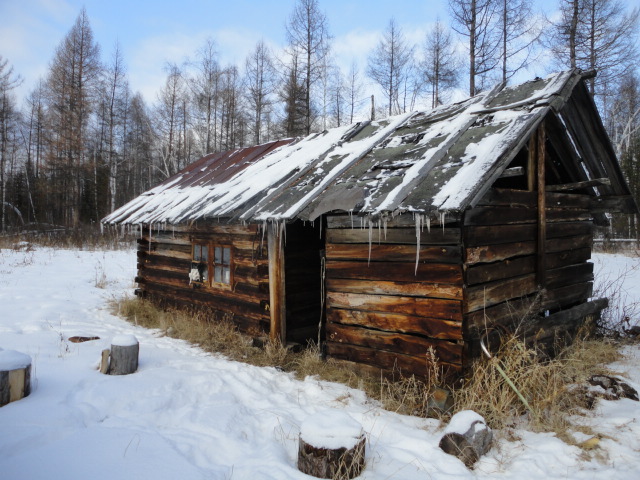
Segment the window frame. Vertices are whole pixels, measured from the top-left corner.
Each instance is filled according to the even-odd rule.
[[[192,246],[191,253],[190,274],[196,264],[205,264],[205,262],[196,260],[197,248],[201,249],[206,248],[206,279],[201,281],[195,280],[190,277],[190,285],[209,288],[233,290],[234,250],[232,245],[220,242],[213,242],[209,240],[195,239],[191,240]],[[228,268],[229,283],[215,281],[215,269],[217,265],[222,268],[221,274],[224,280],[224,270]],[[216,263],[214,255],[216,248],[221,248],[222,263]],[[229,258],[228,263],[224,264],[224,250],[227,249]],[[202,252],[199,257],[202,258]]]

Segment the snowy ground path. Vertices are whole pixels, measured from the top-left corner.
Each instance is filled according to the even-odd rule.
[[[299,426],[309,415],[328,409],[342,410],[361,422],[368,437],[366,469],[360,479],[551,479],[640,478],[640,405],[630,400],[600,403],[592,418],[583,419],[604,435],[597,460],[587,458],[580,449],[566,445],[552,435],[518,431],[519,441],[502,440],[469,472],[460,461],[441,452],[437,446],[442,433],[438,421],[398,415],[382,410],[359,391],[309,378],[302,382],[276,369],[252,367],[207,354],[185,343],[130,324],[109,313],[108,300],[132,293],[136,254],[132,251],[99,252],[37,248],[33,251],[0,250],[0,348],[18,350],[33,357],[31,396],[0,408],[0,476],[3,480],[110,479],[181,479],[309,479],[295,468]],[[109,347],[111,337],[120,334],[134,334],[140,342],[140,368],[136,374],[121,377],[101,375],[96,369],[101,350]],[[627,358],[618,367],[637,389],[640,385],[640,348],[628,347]],[[611,272],[638,265],[638,260],[618,255],[595,256],[596,270]],[[636,268],[624,281],[630,298],[640,298],[640,274]],[[72,335],[99,336],[100,340],[76,344],[67,341]]]

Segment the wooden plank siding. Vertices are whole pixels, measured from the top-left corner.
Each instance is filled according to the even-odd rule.
[[[154,226],[149,237],[149,229],[145,227],[138,241],[137,261],[138,273],[136,281],[143,296],[170,306],[208,309],[229,316],[241,331],[254,335],[263,335],[269,332],[270,325],[269,306],[269,283],[267,249],[267,241],[262,236],[257,225],[237,226],[215,225],[200,225],[198,226],[164,229]],[[233,284],[228,289],[189,283],[193,241],[232,246],[232,274]]]
[[[478,355],[477,342],[480,335],[499,326],[512,329],[526,320],[537,328],[545,325],[544,312],[568,309],[587,301],[592,291],[593,265],[589,262],[593,240],[593,224],[589,197],[585,195],[567,194],[546,192],[542,204],[546,205],[544,218],[544,245],[540,247],[537,209],[540,202],[536,191],[524,191],[491,189],[477,207],[467,211],[464,217],[464,276],[466,288],[463,305],[464,317],[464,336],[467,347],[465,354],[471,357]],[[539,274],[539,268],[544,268],[543,275]],[[542,278],[545,285],[539,285]]]
[[[372,366],[388,372],[399,371],[406,375],[415,374],[424,377],[428,371],[427,354],[432,348],[446,374],[460,373],[462,363],[462,317],[463,281],[461,240],[461,230],[456,224],[421,230],[418,262],[416,262],[417,237],[413,217],[405,215],[387,222],[386,228],[351,228],[351,219],[347,216],[327,217],[325,284],[327,309],[326,318],[326,351],[331,357]]]

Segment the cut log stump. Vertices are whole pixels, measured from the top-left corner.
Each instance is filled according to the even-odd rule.
[[[8,350],[0,350],[0,407],[14,401],[22,399],[30,394],[31,357],[27,355],[16,351]]]
[[[493,437],[492,431],[486,424],[483,418],[478,414],[469,410],[465,410],[454,415],[445,430],[445,434],[441,439],[439,445],[441,449],[447,453],[455,456],[461,460],[468,468],[472,468],[476,461],[490,449]]]
[[[303,473],[319,478],[327,478],[343,480],[355,478],[361,473],[365,465],[365,445],[366,439],[361,425],[346,413],[339,411],[323,411],[306,419],[301,428],[299,441],[298,468]]]
[[[110,356],[111,356],[108,372],[111,375],[125,375],[133,373],[138,369],[139,343],[135,336],[131,335],[119,335],[112,339]]]

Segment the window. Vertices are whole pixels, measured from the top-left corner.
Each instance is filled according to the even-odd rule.
[[[204,283],[208,283],[209,275],[209,264],[208,260],[209,258],[208,245],[204,244],[193,244],[193,251],[191,269],[189,276],[191,282]]]
[[[210,286],[230,286],[232,283],[232,248],[228,246],[203,243],[193,243],[193,249],[191,267],[189,275],[190,283],[200,284]]]
[[[214,274],[213,280],[215,283],[230,284],[231,282],[231,248],[227,246],[214,246],[213,270]]]

